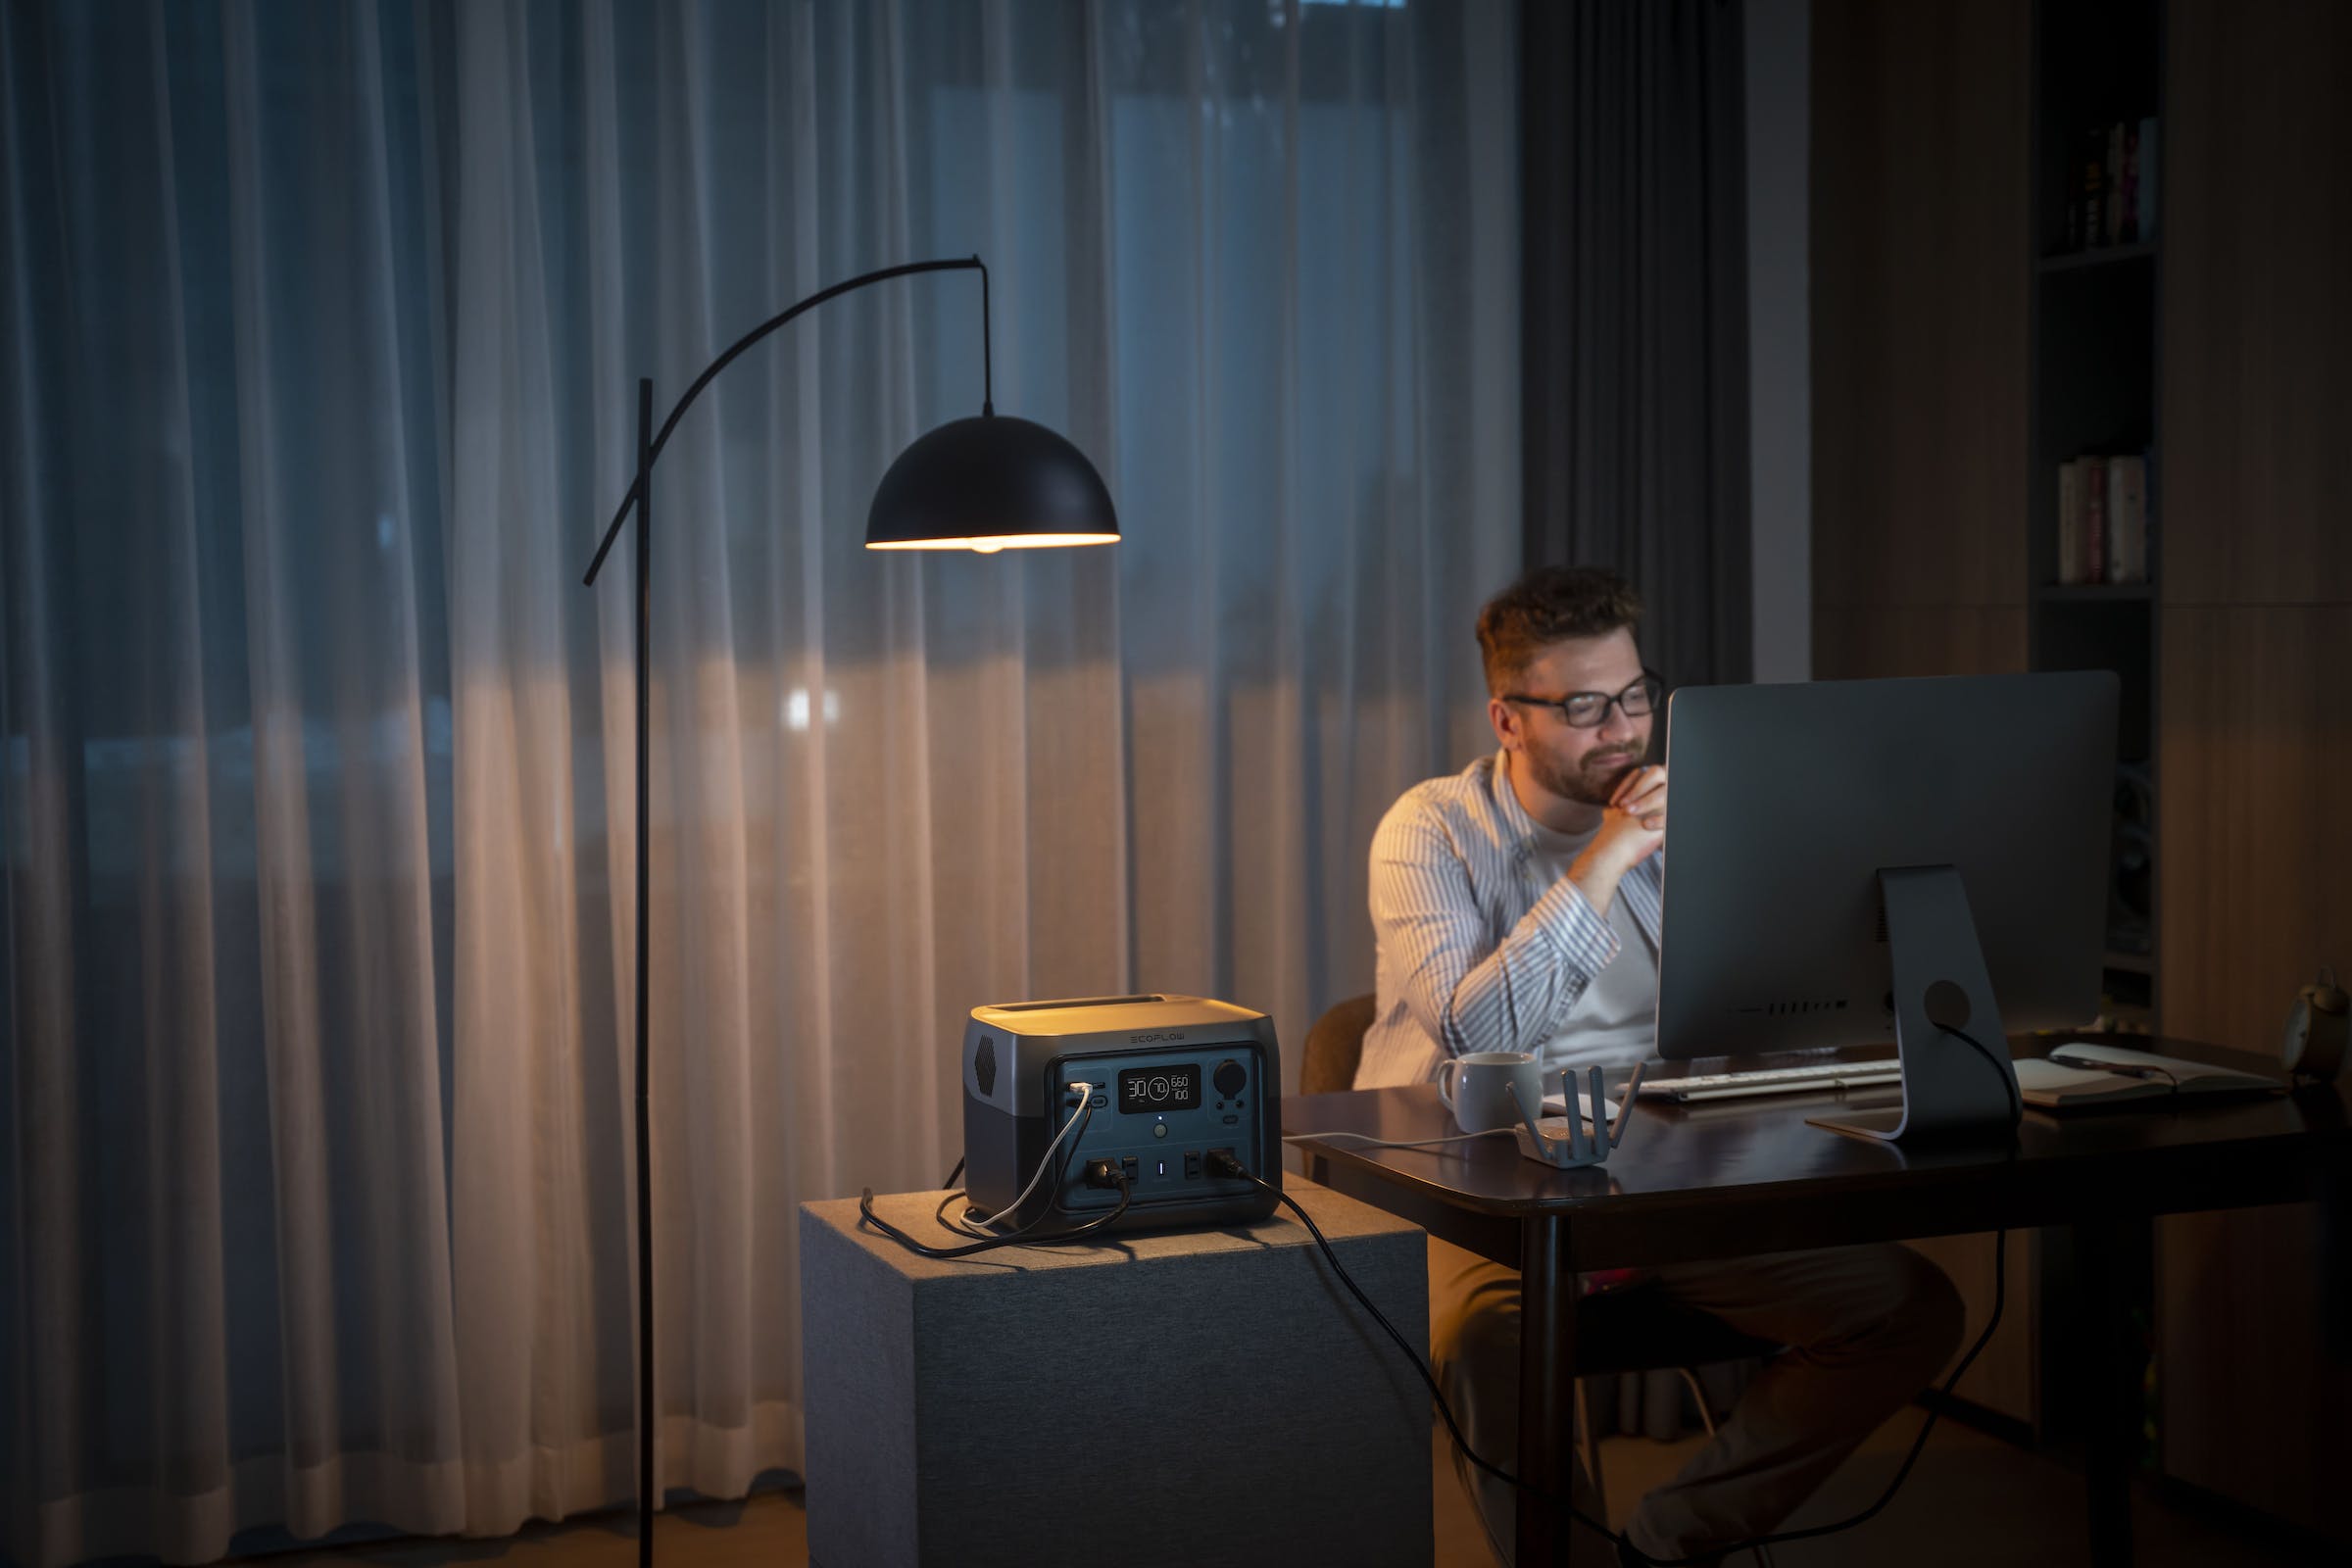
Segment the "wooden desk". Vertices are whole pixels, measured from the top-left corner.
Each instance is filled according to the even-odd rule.
[[[1893,1105],[1895,1088],[1681,1106],[1642,1100],[1606,1166],[1563,1172],[1524,1158],[1501,1138],[1431,1150],[1384,1150],[1319,1140],[1298,1145],[1311,1178],[1411,1220],[1443,1239],[1522,1271],[1520,1473],[1560,1496],[1571,1490],[1576,1275],[1586,1271],[2031,1226],[2072,1226],[2091,1322],[2114,1323],[2121,1270],[2111,1265],[2158,1214],[2299,1200],[2313,1194],[2317,1160],[2352,1139],[2352,1105],[2341,1086],[2304,1087],[2287,1096],[2156,1103],[2057,1116],[2029,1108],[2014,1149],[1916,1149],[1865,1142],[1805,1124],[1828,1105]],[[2089,1339],[2116,1353],[2084,1360],[2090,1559],[2104,1568],[2132,1561],[2128,1489],[2135,1409],[2129,1348],[2111,1333]],[[1393,1141],[1437,1137],[1456,1131],[1431,1085],[1287,1099],[1285,1134],[1350,1132]],[[1521,1564],[1566,1562],[1568,1522],[1522,1492],[1517,1522]],[[2278,1061],[2187,1042],[2159,1039],[2146,1049],[2275,1076]],[[2039,1054],[2056,1040],[2013,1039],[2013,1056]],[[1697,1073],[1764,1062],[1670,1064],[1668,1070]]]

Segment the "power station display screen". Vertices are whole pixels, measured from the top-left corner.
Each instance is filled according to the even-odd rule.
[[[1117,1107],[1124,1112],[1153,1112],[1196,1109],[1200,1105],[1202,1093],[1201,1070],[1198,1062],[1173,1065],[1124,1069],[1117,1074]]]

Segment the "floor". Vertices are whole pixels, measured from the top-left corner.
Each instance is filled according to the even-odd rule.
[[[2059,1463],[1965,1426],[1941,1421],[1902,1489],[1880,1516],[1844,1535],[1773,1548],[1778,1568],[1879,1568],[1898,1561],[1905,1568],[1977,1568],[1995,1562],[2006,1568],[2070,1568],[2086,1560],[2081,1479]],[[2239,1539],[2144,1492],[2134,1501],[2134,1536],[2136,1568],[2307,1568],[2309,1553]],[[1788,1525],[1790,1529],[1833,1523],[1867,1508],[1884,1491],[1917,1433],[1916,1409],[1886,1424]],[[1694,1434],[1674,1444],[1623,1436],[1603,1440],[1601,1467],[1612,1524],[1621,1524],[1642,1493],[1668,1479],[1704,1439]],[[1434,1568],[1492,1568],[1496,1563],[1451,1464],[1442,1429],[1436,1438],[1434,1497],[1437,1541]]]
[[[1848,1535],[1778,1548],[1779,1568],[1854,1568],[1899,1561],[1907,1568],[1938,1568],[1998,1562],[2006,1568],[2057,1568],[2083,1562],[2080,1481],[2060,1464],[1966,1427],[1942,1422],[1901,1493],[1881,1516]],[[634,1568],[634,1517],[613,1513],[554,1525],[535,1525],[512,1538],[490,1541],[419,1540],[280,1554],[253,1560],[258,1568],[434,1568],[453,1563],[500,1563],[506,1568]],[[807,1563],[807,1518],[799,1493],[768,1493],[743,1502],[701,1503],[668,1510],[657,1522],[657,1552],[662,1568],[799,1568]],[[2138,1568],[2300,1568],[2310,1553],[2238,1537],[2199,1514],[2167,1505],[2143,1492],[2134,1505]],[[1915,1433],[1915,1411],[1886,1426],[1791,1523],[1795,1527],[1834,1521],[1876,1500]],[[1446,1452],[1442,1428],[1434,1436],[1433,1476],[1437,1544],[1433,1568],[1491,1568],[1494,1561]],[[1612,1520],[1621,1520],[1641,1492],[1669,1476],[1699,1439],[1665,1445],[1635,1436],[1604,1441],[1602,1466]]]

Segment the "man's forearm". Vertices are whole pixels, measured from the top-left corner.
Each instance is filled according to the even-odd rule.
[[[1436,822],[1392,815],[1377,833],[1370,867],[1370,914],[1386,967],[1421,1027],[1448,1054],[1487,1049],[1535,1049],[1554,1034],[1588,984],[1615,956],[1617,940],[1599,905],[1577,886],[1555,884],[1508,928],[1496,933],[1489,910],[1475,892],[1471,863]],[[1494,875],[1519,875],[1515,861],[1494,867]],[[1613,894],[1621,870],[1610,871],[1603,899]]]
[[[1567,876],[1583,895],[1595,913],[1605,918],[1627,868],[1610,857],[1595,857],[1589,852],[1571,864]]]
[[[1554,1033],[1588,983],[1615,955],[1615,938],[1607,923],[1577,889],[1555,886],[1553,894],[1534,907],[1493,947],[1482,952],[1481,915],[1465,906],[1454,920],[1435,919],[1426,907],[1407,919],[1376,906],[1375,922],[1385,952],[1395,959],[1408,1005],[1446,1052],[1535,1049]]]

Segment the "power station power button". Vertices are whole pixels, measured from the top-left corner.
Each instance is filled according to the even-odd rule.
[[[1228,1058],[1214,1069],[1212,1080],[1218,1094],[1228,1100],[1235,1098],[1247,1084],[1248,1078],[1247,1070],[1238,1060]]]

